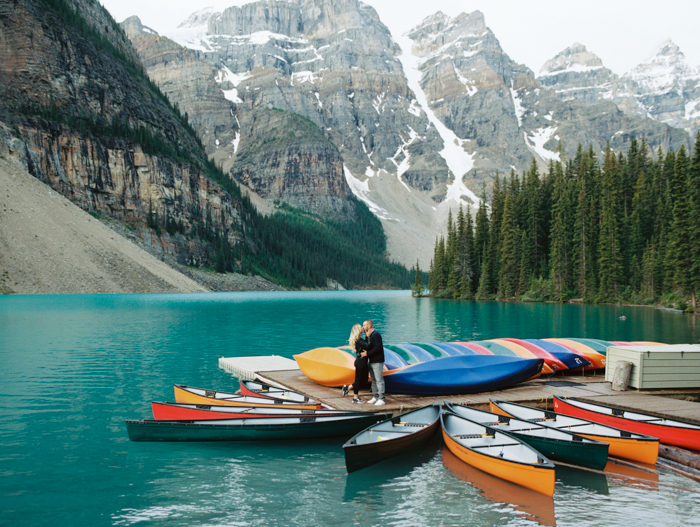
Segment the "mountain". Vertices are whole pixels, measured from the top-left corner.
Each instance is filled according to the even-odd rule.
[[[540,84],[556,92],[557,96],[564,100],[581,100],[587,103],[593,103],[604,100],[612,101],[629,116],[643,116],[685,130],[693,136],[700,130],[700,71],[688,64],[682,52],[672,41],[668,40],[662,44],[651,57],[620,77],[604,67],[600,59],[580,44],[575,44],[544,64],[537,78]]]
[[[346,203],[351,193],[363,200],[382,222],[390,256],[410,266],[418,259],[426,269],[436,236],[443,230],[448,209],[469,205],[476,209],[483,184],[489,190],[497,172],[502,175],[527,170],[534,158],[544,171],[549,161],[559,158],[559,144],[567,157],[573,157],[579,143],[602,155],[606,144],[625,152],[632,138],[644,136],[653,151],[691,145],[687,134],[647,117],[628,114],[598,93],[604,84],[617,78],[581,46],[569,52],[573,59],[561,58],[538,78],[526,67],[516,63],[505,53],[480,12],[451,17],[437,12],[403,36],[391,35],[372,8],[356,0],[288,0],[257,2],[216,12],[212,8],[194,13],[166,38],[130,19],[123,23],[150,77],[188,116],[209,153],[225,172],[266,201],[286,202],[325,217],[352,217],[352,206]],[[563,98],[555,87],[589,82],[589,95]],[[595,82],[574,76],[578,67],[567,67],[567,60],[595,71]],[[317,127],[299,126],[305,119]]]

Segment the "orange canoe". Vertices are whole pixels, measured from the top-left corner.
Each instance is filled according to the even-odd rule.
[[[353,383],[355,376],[354,356],[338,348],[326,347],[321,347],[293,356],[302,372],[310,379],[319,385],[330,387],[339,387]]]
[[[175,399],[177,403],[208,405],[241,406],[280,407],[286,408],[309,409],[317,409],[321,407],[319,402],[309,403],[291,402],[258,397],[247,396],[213,390],[197,388],[175,384],[174,389]]]
[[[458,458],[447,448],[443,446],[441,453],[442,462],[456,477],[466,482],[477,489],[488,500],[495,503],[502,503],[512,507],[524,517],[546,527],[556,527],[556,520],[553,499],[538,492],[496,477],[473,467],[463,462]]]
[[[445,411],[441,416],[443,438],[446,446],[453,454],[466,463],[487,473],[528,488],[547,496],[553,496],[555,484],[555,467],[550,461],[530,446],[510,435],[468,420]]]
[[[569,349],[573,352],[582,355],[591,362],[591,366],[584,369],[601,369],[605,368],[606,362],[606,356],[581,343],[566,339],[556,338],[547,338],[542,340],[553,342],[561,345]]]

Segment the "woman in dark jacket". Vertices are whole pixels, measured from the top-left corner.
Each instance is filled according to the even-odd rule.
[[[365,403],[359,396],[359,390],[363,388],[367,389],[369,373],[368,357],[360,357],[361,352],[369,347],[369,340],[362,336],[363,326],[357,323],[352,328],[348,342],[351,348],[355,349],[356,357],[354,364],[355,366],[355,379],[352,385],[344,385],[341,392],[343,397],[352,389],[354,394],[353,403]]]

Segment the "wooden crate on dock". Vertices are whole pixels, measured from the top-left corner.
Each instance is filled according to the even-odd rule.
[[[700,388],[700,346],[689,344],[649,346],[612,346],[607,348],[606,381],[612,381],[618,361],[625,361],[633,363],[628,386],[639,389],[690,388]]]

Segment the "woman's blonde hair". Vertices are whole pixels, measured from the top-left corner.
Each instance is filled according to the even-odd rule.
[[[352,348],[354,350],[357,339],[359,338],[361,333],[363,329],[362,325],[358,324],[355,324],[352,328],[348,342],[349,344]]]

